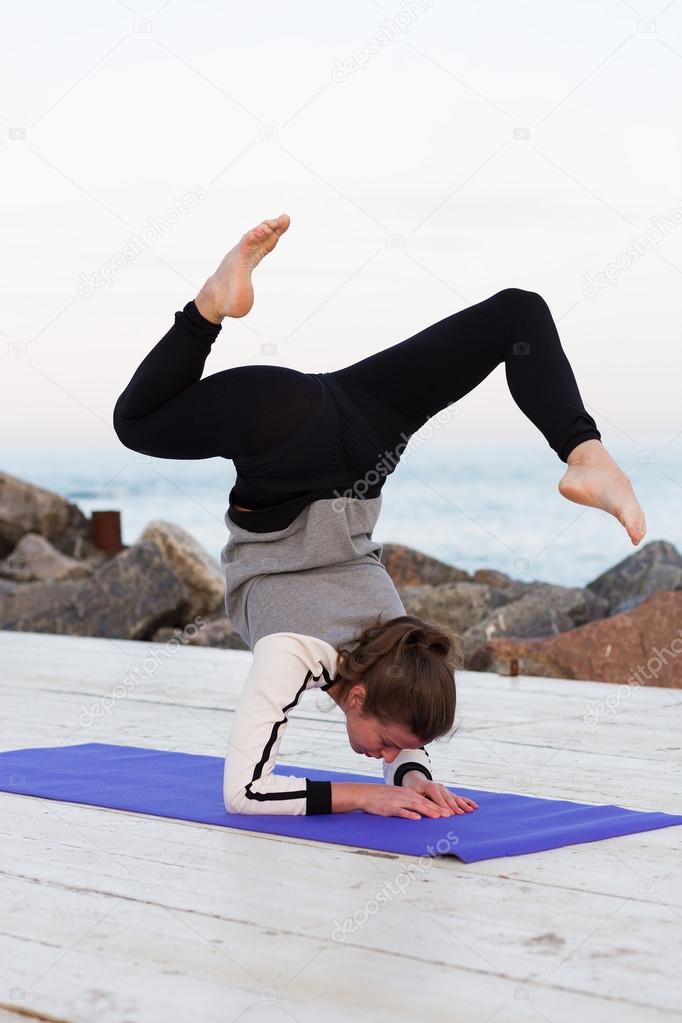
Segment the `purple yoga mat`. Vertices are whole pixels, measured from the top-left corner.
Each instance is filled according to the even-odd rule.
[[[451,790],[474,799],[480,807],[470,813],[435,819],[411,819],[377,816],[358,811],[336,814],[290,816],[228,814],[222,800],[223,758],[137,747],[92,743],[68,746],[11,750],[0,753],[0,790],[15,793],[258,832],[418,856],[453,855],[466,862],[534,852],[682,824],[682,816],[656,812],[640,812],[612,805],[594,805],[458,787]],[[319,780],[348,781],[384,784],[383,778],[289,766],[277,765],[274,772]]]

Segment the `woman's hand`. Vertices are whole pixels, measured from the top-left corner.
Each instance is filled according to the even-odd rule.
[[[401,787],[406,787],[431,801],[439,807],[457,814],[468,812],[479,807],[476,802],[466,797],[460,796],[449,791],[445,785],[429,780],[421,771],[409,771],[404,775]]]
[[[450,810],[445,805],[440,805],[433,799],[426,796],[404,784],[400,786],[381,784],[368,784],[362,786],[363,791],[357,807],[368,813],[385,816],[394,816],[415,819],[419,819],[423,816],[433,818],[438,818],[452,815]]]

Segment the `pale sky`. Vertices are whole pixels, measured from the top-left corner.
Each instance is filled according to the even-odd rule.
[[[338,6],[308,0],[241,3],[171,1],[154,5],[68,0],[64,3],[4,4],[0,45],[0,158],[2,218],[0,344],[2,448],[120,448],[110,423],[112,407],[133,371],[241,234],[262,219],[287,211],[292,225],[273,255],[256,270],[256,306],[246,319],[226,323],[207,363],[206,373],[249,362],[273,362],[307,371],[330,371],[402,340],[445,316],[509,286],[539,291],[550,305],[585,401],[608,442],[679,453],[682,446],[680,302],[682,263],[682,125],[679,115],[682,75],[682,3],[576,2],[479,2],[353,0]],[[527,441],[538,436],[510,398],[501,366],[462,405],[456,428],[473,441]],[[147,246],[128,261],[123,250],[147,228]],[[586,286],[610,267],[610,284]]]

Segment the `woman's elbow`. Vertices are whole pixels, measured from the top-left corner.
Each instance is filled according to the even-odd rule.
[[[238,787],[225,784],[223,793],[225,810],[231,814],[243,814],[251,812],[255,812],[252,808],[252,804],[257,801],[251,800],[247,798],[244,786]]]

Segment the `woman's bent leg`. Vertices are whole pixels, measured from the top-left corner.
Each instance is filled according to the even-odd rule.
[[[538,428],[563,462],[573,448],[587,439],[601,439],[596,423],[586,410],[547,303],[539,294],[511,287],[447,317],[402,342],[336,371],[334,376],[380,431],[383,426],[385,435],[401,421],[408,436],[433,415],[472,390],[503,361],[509,389],[518,407]],[[384,415],[376,400],[385,406]]]
[[[113,413],[113,426],[120,440],[127,448],[157,457],[180,459],[199,459],[217,456],[228,458],[257,454],[278,445],[302,427],[317,407],[320,393],[316,381],[304,373],[286,367],[251,365],[224,370],[200,379],[213,343],[222,327],[202,316],[192,300],[175,316],[175,323],[142,361],[116,403]]]

